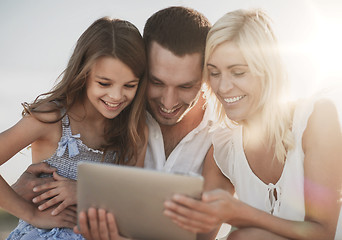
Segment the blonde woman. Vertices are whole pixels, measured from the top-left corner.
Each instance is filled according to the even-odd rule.
[[[341,205],[340,194],[342,179],[342,137],[336,107],[331,101],[317,97],[292,103],[284,103],[286,80],[282,67],[277,47],[277,43],[266,14],[260,10],[238,10],[227,14],[217,21],[209,33],[207,39],[205,62],[206,76],[212,91],[217,97],[217,113],[221,120],[230,126],[216,132],[213,138],[214,154],[215,161],[210,181],[215,181],[222,173],[226,178],[226,184],[234,186],[238,200],[222,189],[204,193],[201,202],[176,194],[172,200],[165,202],[165,214],[182,227],[194,232],[208,232],[216,228],[223,222],[230,224],[236,228],[227,239],[334,239]]]

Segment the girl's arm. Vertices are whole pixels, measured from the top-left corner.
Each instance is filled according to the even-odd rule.
[[[198,232],[208,232],[209,228],[214,229],[220,221],[225,222],[234,226],[241,228],[241,232],[246,231],[253,232],[253,227],[262,239],[288,238],[293,239],[333,239],[335,234],[339,214],[341,205],[340,199],[342,165],[342,138],[336,110],[331,103],[321,101],[316,104],[313,113],[310,118],[307,127],[303,136],[303,149],[305,154],[304,167],[304,176],[305,180],[304,187],[306,216],[304,221],[291,221],[280,218],[254,208],[234,198],[230,193],[220,190],[216,190],[204,193],[201,201],[197,201],[193,199],[183,196],[175,195],[172,202],[167,202],[166,207],[167,213],[177,224],[191,231]]]
[[[38,141],[43,142],[49,142],[49,137],[52,132],[56,133],[56,126],[59,123],[53,124],[46,124],[39,121],[31,116],[25,116],[15,125],[11,128],[5,131],[0,134],[0,164],[4,163],[21,150],[30,144]],[[26,201],[16,193],[14,191],[1,176],[0,179],[0,190],[1,194],[0,201],[0,207],[12,214],[38,227],[45,228],[60,226],[61,227],[70,227],[74,226],[74,222],[75,220],[71,213],[66,213],[58,217],[51,216],[51,213],[43,212],[38,211],[34,205]],[[66,221],[62,218],[66,216],[71,216]],[[56,146],[57,148],[57,141]]]

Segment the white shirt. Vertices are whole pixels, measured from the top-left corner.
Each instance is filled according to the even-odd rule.
[[[159,125],[153,117],[147,112],[147,123],[149,130],[149,136],[147,149],[145,159],[144,168],[153,169],[161,171],[181,173],[194,173],[201,174],[202,171],[203,161],[211,145],[211,134],[210,129],[213,123],[212,118],[213,117],[212,108],[208,104],[202,120],[199,125],[184,137],[173,150],[166,160],[162,133]]]
[[[232,131],[228,130],[216,131],[213,136],[214,158],[218,166],[224,175],[230,179],[235,188],[238,198],[242,201],[256,208],[288,220],[299,221],[303,221],[305,216],[304,189],[304,153],[302,147],[302,139],[303,133],[306,128],[308,120],[312,113],[314,105],[314,101],[312,99],[301,103],[296,107],[294,115],[292,129],[295,139],[295,148],[288,152],[285,164],[280,178],[276,184],[267,184],[260,180],[253,172],[250,167],[243,150],[242,137],[242,128],[240,125]],[[341,217],[342,213],[340,213],[340,221],[337,226],[337,231],[335,239],[342,239],[341,232]],[[277,195],[277,200],[274,196],[275,191]]]

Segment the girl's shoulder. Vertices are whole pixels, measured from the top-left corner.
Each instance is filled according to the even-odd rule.
[[[50,137],[48,136],[54,135],[56,131],[59,134],[61,131],[63,113],[55,103],[51,102],[52,103],[47,103],[41,104],[36,107],[32,109],[28,108],[30,106],[23,103],[24,111],[22,119],[16,124],[16,128],[25,130],[29,135],[29,133],[36,137],[32,139],[45,139]]]
[[[29,115],[44,123],[55,123],[60,121],[63,116],[64,112],[65,112],[63,107],[59,104],[55,102],[46,102],[48,103],[43,103],[37,106],[29,111],[27,111],[27,109],[24,105],[26,116]]]

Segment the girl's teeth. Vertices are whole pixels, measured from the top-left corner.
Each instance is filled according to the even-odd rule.
[[[110,107],[115,107],[119,106],[119,102],[118,104],[114,104],[107,102],[105,102],[107,106],[108,105]]]

